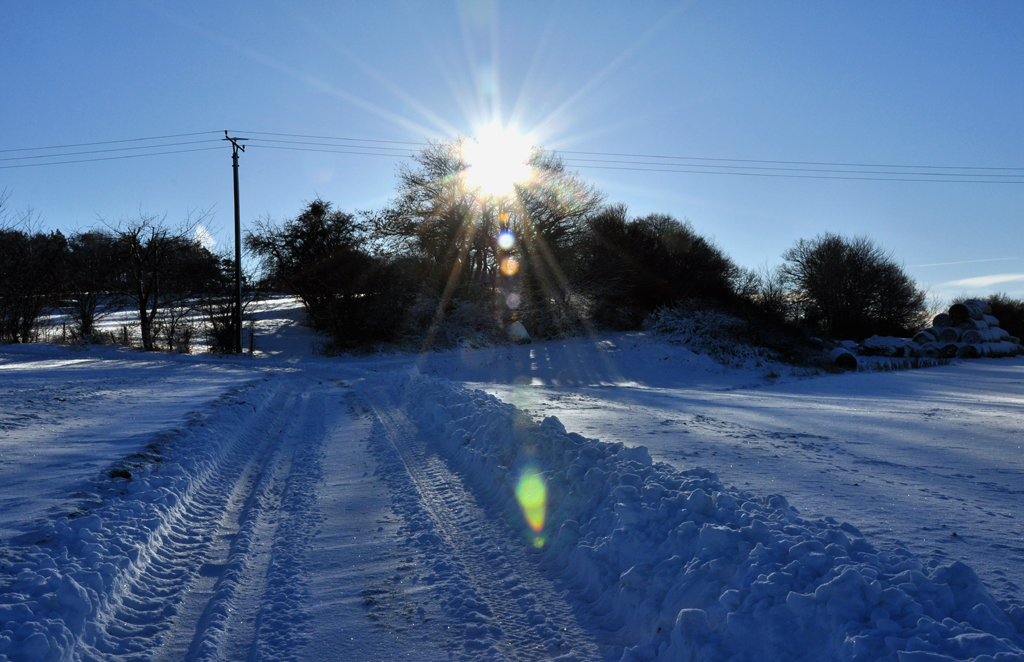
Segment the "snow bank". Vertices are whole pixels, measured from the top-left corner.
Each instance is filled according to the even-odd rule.
[[[516,408],[479,391],[467,391],[430,377],[401,375],[386,378],[415,405],[407,411],[483,501],[502,512],[509,523],[523,530],[524,544],[536,550],[536,560],[568,594],[580,617],[622,651],[622,660],[892,660],[901,662],[967,660],[1024,660],[1024,613],[1001,611],[968,565],[925,567],[905,549],[877,550],[853,526],[833,520],[806,521],[779,495],[758,496],[725,488],[714,474],[698,467],[684,472],[653,461],[645,448],[603,443],[569,432],[552,416],[538,425]],[[527,526],[514,492],[521,477],[540,475],[545,483],[547,508],[542,529]]]

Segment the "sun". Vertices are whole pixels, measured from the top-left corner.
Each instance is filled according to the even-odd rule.
[[[478,130],[476,141],[466,140],[462,146],[462,157],[466,165],[463,174],[467,183],[474,188],[479,188],[485,195],[503,196],[512,192],[516,184],[522,184],[532,177],[532,169],[529,163],[532,152],[532,142],[529,136],[523,136],[511,129],[502,127],[498,124],[490,124]]]

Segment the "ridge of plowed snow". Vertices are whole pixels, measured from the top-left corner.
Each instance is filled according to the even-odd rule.
[[[386,377],[377,386],[412,404],[404,414],[414,421],[487,510],[514,524],[521,516],[514,495],[515,483],[526,466],[539,467],[546,483],[550,507],[541,548],[531,554],[537,568],[566,592],[580,622],[597,632],[627,660],[979,660],[1024,660],[1024,638],[965,563],[927,569],[906,549],[877,550],[853,527],[828,518],[814,522],[800,518],[781,496],[753,494],[726,489],[713,473],[699,468],[683,472],[652,461],[645,448],[602,443],[568,432],[553,416],[537,425],[521,412],[480,391],[466,391],[447,382],[414,374]]]
[[[367,394],[401,470],[410,477],[416,494],[415,500],[426,517],[408,511],[405,516],[418,529],[413,536],[438,549],[434,571],[447,579],[445,607],[465,625],[465,659],[479,659],[481,655],[496,659],[533,660],[594,660],[600,656],[598,649],[572,616],[571,609],[547,581],[532,573],[520,538],[486,513],[475,500],[460,476],[452,472],[409,418],[405,409],[384,390],[372,389]]]

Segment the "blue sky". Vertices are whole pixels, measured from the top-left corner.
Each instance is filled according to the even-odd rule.
[[[1016,2],[771,2],[471,2],[254,2],[23,3],[7,8],[0,29],[0,150],[218,131],[313,135],[415,143],[473,133],[492,119],[514,124],[555,150],[768,161],[1019,169],[957,172],[1024,181],[1024,4]],[[813,179],[579,168],[579,173],[636,214],[660,212],[688,219],[745,267],[777,262],[792,242],[826,231],[869,235],[894,253],[920,283],[939,296],[1002,291],[1024,297],[1024,183],[998,184]],[[221,242],[231,241],[232,205],[230,149],[216,142],[171,146],[165,151],[217,147],[209,151],[73,164],[0,169],[0,190],[7,188],[10,209],[35,208],[46,227],[71,230],[140,213],[165,214],[177,222],[190,210],[214,210],[210,230]],[[396,157],[266,149],[254,143],[241,159],[242,225],[264,216],[286,219],[317,194],[346,210],[380,208],[394,192]],[[148,142],[63,149],[68,152],[138,146]],[[218,138],[212,134],[162,140],[171,143]],[[35,156],[42,152],[2,152],[0,158]],[[794,174],[801,171],[745,170],[762,174]],[[363,143],[408,150],[415,145]],[[885,167],[871,171],[929,172]],[[762,168],[809,166],[759,163]]]

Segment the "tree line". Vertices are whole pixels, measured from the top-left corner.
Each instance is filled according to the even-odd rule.
[[[635,329],[661,307],[710,307],[732,312],[756,322],[840,338],[862,338],[876,333],[908,335],[925,322],[925,296],[892,255],[864,236],[851,238],[829,233],[798,242],[783,255],[783,266],[753,270],[737,266],[725,252],[686,221],[659,213],[633,218],[623,204],[607,204],[602,194],[548,152],[536,151],[531,162],[533,177],[503,196],[487,195],[461,176],[467,166],[462,156],[463,140],[433,144],[399,169],[396,195],[383,210],[347,213],[320,199],[308,203],[297,216],[278,224],[263,218],[246,237],[247,249],[260,259],[266,286],[298,295],[306,306],[311,323],[344,348],[377,341],[447,347],[459,341],[500,342],[511,319],[521,321],[533,337],[552,338],[577,334],[590,328]]]
[[[235,331],[232,310],[233,259],[214,254],[196,240],[194,231],[206,217],[200,214],[173,226],[165,218],[141,214],[131,219],[67,235],[59,231],[41,232],[31,210],[16,215],[0,214],[0,341],[23,343],[38,340],[41,320],[55,312],[72,321],[68,339],[97,342],[115,340],[98,332],[98,322],[125,309],[133,311],[143,349],[148,351],[160,349],[188,351],[199,325],[194,322],[196,315],[203,319],[210,346],[217,351],[229,351]]]
[[[535,149],[530,161],[532,176],[503,195],[488,194],[465,178],[464,139],[433,143],[399,168],[395,196],[383,209],[348,213],[319,198],[305,204],[296,217],[279,222],[260,218],[245,236],[246,249],[260,264],[255,278],[263,289],[293,294],[303,301],[310,325],[330,337],[339,350],[386,344],[422,348],[504,342],[508,323],[519,320],[534,338],[566,337],[596,328],[635,329],[660,308],[715,308],[750,320],[757,325],[788,330],[794,337],[813,335],[859,340],[874,334],[907,336],[926,324],[926,296],[892,254],[868,238],[826,233],[798,241],[782,255],[781,266],[754,270],[740,267],[714,242],[698,233],[691,223],[662,214],[632,217],[624,205],[606,203],[605,196],[550,153]],[[229,335],[230,260],[210,253],[190,238],[188,222],[172,230],[160,219],[142,217],[70,236],[5,228],[0,236],[0,339],[22,342],[32,340],[32,322],[48,306],[62,309],[75,320],[78,335],[88,338],[100,313],[128,301],[137,311],[145,349],[153,349],[160,331],[167,335],[167,311],[184,300],[207,308],[209,320]]]

